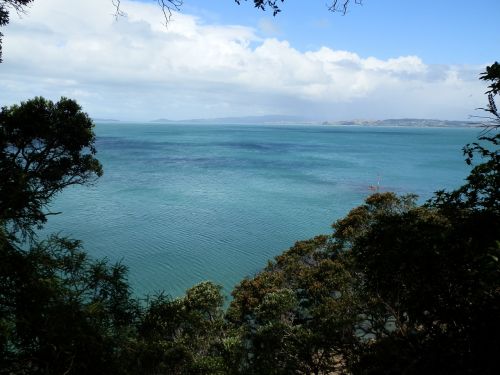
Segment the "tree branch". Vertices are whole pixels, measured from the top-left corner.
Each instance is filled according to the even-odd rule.
[[[328,10],[332,12],[339,12],[343,14],[344,15],[346,14],[348,9],[348,5],[353,1],[351,0],[334,0],[331,6],[328,7]],[[362,0],[354,0],[354,4],[358,5],[362,5]]]
[[[181,7],[183,4],[183,0],[157,0],[157,3],[161,10],[163,14],[165,21],[165,26],[167,26],[171,19],[172,15],[174,11],[180,11]],[[114,13],[115,18],[126,16],[126,13],[122,11],[121,6],[121,0],[112,0],[112,3],[115,8],[115,15]]]

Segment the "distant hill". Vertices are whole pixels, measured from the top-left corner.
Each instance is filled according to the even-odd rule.
[[[276,115],[267,115],[265,116],[226,117],[220,118],[203,118],[183,120],[171,120],[163,118],[149,121],[153,123],[175,123],[180,124],[184,123],[195,124],[239,124],[243,125],[260,124],[300,124],[323,125],[347,125],[378,126],[429,127],[479,127],[481,123],[473,121],[458,121],[448,120],[426,119],[404,118],[400,119],[370,120],[363,119],[358,120],[324,121],[298,116]]]
[[[313,123],[320,123],[317,121],[308,120],[307,118],[298,116],[274,115],[266,115],[264,116],[256,116],[234,117],[212,118],[191,119],[175,121],[163,118],[149,121],[155,123],[179,123],[202,124],[282,124]]]

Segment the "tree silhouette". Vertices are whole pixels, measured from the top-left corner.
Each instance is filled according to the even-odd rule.
[[[32,235],[34,226],[41,226],[47,219],[46,207],[56,194],[66,187],[72,185],[78,185],[90,183],[103,174],[101,165],[94,156],[96,152],[94,144],[93,122],[74,100],[62,98],[57,103],[38,97],[15,106],[1,108],[0,113],[0,193],[0,226],[7,232],[13,233],[20,231],[25,235]]]

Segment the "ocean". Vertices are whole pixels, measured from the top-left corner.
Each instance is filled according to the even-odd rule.
[[[104,176],[91,186],[69,188],[54,199],[51,210],[63,213],[52,217],[40,235],[55,232],[81,240],[86,251],[92,256],[121,262],[129,267],[129,280],[137,297],[162,291],[174,297],[181,295],[189,287],[206,279],[222,284],[227,295],[242,278],[253,275],[265,266],[268,260],[290,247],[296,241],[331,232],[331,224],[363,201],[375,189],[400,193],[417,193],[422,203],[438,189],[452,189],[462,184],[470,169],[465,163],[461,149],[467,143],[475,140],[480,131],[476,128],[437,128],[306,125],[215,125],[134,123],[96,123],[98,158],[104,166]]]

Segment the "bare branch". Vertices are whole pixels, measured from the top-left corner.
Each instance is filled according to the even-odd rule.
[[[120,5],[121,7],[121,0],[112,0],[112,3],[116,10],[114,15],[116,20],[119,17],[125,16],[125,13],[121,10]]]
[[[174,11],[180,11],[183,4],[183,0],[157,0],[157,3],[161,10],[163,14],[165,21],[165,26],[167,26],[171,19]],[[112,0],[112,3],[115,9],[115,15],[114,13],[115,18],[126,16],[126,14],[121,8],[121,0]]]
[[[344,15],[347,13],[348,7],[352,0],[334,0],[332,4],[328,7],[328,10],[332,12],[339,12],[343,14]],[[361,5],[362,5],[362,0],[354,0],[354,4]]]
[[[172,15],[172,11],[180,11],[180,7],[182,6],[183,2],[183,0],[157,0],[158,4],[162,10],[165,20],[165,26],[167,26],[171,19]]]

